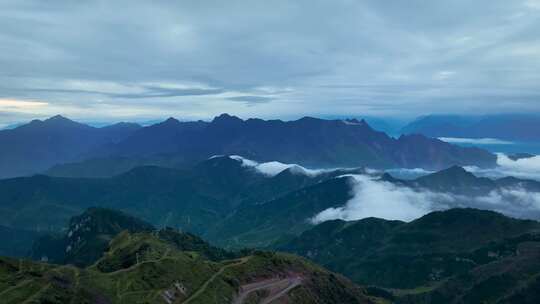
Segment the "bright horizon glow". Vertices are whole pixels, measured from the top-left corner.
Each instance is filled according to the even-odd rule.
[[[18,100],[16,99],[0,99],[0,107],[6,107],[5,111],[6,110],[23,110],[32,108],[43,107],[48,105],[50,103],[39,101]]]

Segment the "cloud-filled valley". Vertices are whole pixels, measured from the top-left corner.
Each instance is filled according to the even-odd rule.
[[[133,303],[254,304],[274,303],[365,304],[371,303],[419,304],[479,303],[490,304],[540,304],[540,26],[540,0],[408,1],[355,0],[194,1],[88,0],[0,0],[0,297],[5,304],[34,303]]]
[[[304,174],[310,176],[315,176],[321,173],[331,171],[327,169],[309,169],[304,167],[297,164],[288,164],[282,163],[277,161],[265,162],[260,163],[237,155],[231,155],[229,157],[238,161],[241,162],[244,167],[252,168],[258,172],[266,176],[274,176],[280,173],[285,170],[290,169],[292,173],[300,174]]]
[[[532,192],[519,185],[508,187],[501,187],[486,193],[474,194],[453,193],[452,191],[437,191],[419,187],[412,187],[381,180],[382,173],[386,172],[404,180],[413,180],[420,176],[425,176],[434,172],[418,169],[398,169],[384,171],[365,169],[365,174],[350,174],[342,175],[336,178],[349,178],[352,197],[344,206],[329,208],[313,216],[310,221],[314,223],[318,223],[334,219],[340,219],[349,221],[372,217],[394,220],[410,221],[418,218],[433,211],[459,207],[466,207],[497,211],[506,215],[518,218],[540,219],[540,192]],[[498,154],[498,167],[490,169],[467,168],[468,171],[480,177],[499,178],[510,176],[533,179],[540,178],[539,156],[514,160],[503,154]],[[236,155],[226,156],[237,161],[245,167],[252,169],[269,178],[277,175],[283,171],[289,169],[296,174],[302,174],[313,177],[323,173],[341,169],[309,169],[296,164],[288,164],[275,161],[267,162],[258,162]]]
[[[466,195],[447,192],[437,192],[426,189],[415,189],[379,180],[378,176],[358,175],[349,175],[351,179],[351,189],[353,197],[344,206],[336,208],[329,208],[317,214],[311,220],[314,224],[330,220],[337,219],[349,221],[372,217],[394,220],[410,221],[418,218],[433,211],[455,208],[475,208],[496,211],[517,218],[540,219],[540,192],[532,192],[520,187],[501,188],[482,195]]]
[[[353,198],[342,207],[327,209],[316,215],[312,220],[316,224],[327,220],[338,219],[350,221],[370,217],[376,217],[391,220],[396,220],[411,221],[431,211],[444,208],[443,202],[453,200],[451,195],[435,193],[428,191],[421,192],[413,190],[409,188],[397,186],[389,182],[381,181],[376,181],[377,177],[372,177],[365,175],[349,175],[351,178],[351,190],[353,193]]]
[[[532,179],[540,181],[540,156],[538,155],[514,160],[502,153],[497,153],[497,166],[493,168],[486,168],[482,169],[474,166],[469,166],[465,168],[467,170],[478,176],[483,176],[493,178],[499,178],[507,176],[512,176],[520,178]]]

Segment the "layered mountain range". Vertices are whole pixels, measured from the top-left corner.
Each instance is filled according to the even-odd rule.
[[[480,149],[462,148],[420,135],[402,136],[396,140],[358,120],[325,120],[306,118],[291,122],[240,119],[224,114],[209,122],[182,122],[172,119],[147,127],[125,124],[96,129],[59,117],[30,123],[0,135],[0,141],[8,137],[16,148],[1,155],[18,155],[19,151],[56,147],[55,154],[25,154],[39,158],[9,169],[9,162],[1,163],[9,174],[28,176],[0,179],[0,257],[0,275],[0,294],[6,303],[303,303],[538,303],[540,269],[540,213],[537,206],[540,189],[539,181],[511,177],[489,178],[474,175],[461,166],[489,167],[495,163],[495,156]],[[434,168],[436,172],[412,179],[395,178],[385,168]],[[23,131],[28,132],[28,142],[15,139]],[[35,167],[46,174],[31,175]],[[68,152],[70,145],[78,145],[77,151]],[[515,159],[526,159],[530,155],[514,155]]]
[[[170,228],[156,230],[152,225],[122,212],[100,208],[92,208],[69,220],[69,229],[55,239],[43,237],[34,242],[33,255],[42,262],[0,257],[0,289],[5,303],[20,303],[26,301],[42,303],[239,303],[431,303],[534,303],[538,300],[540,265],[540,222],[513,219],[494,212],[471,209],[454,209],[432,213],[409,223],[372,218],[346,222],[339,220],[325,222],[315,226],[284,244],[277,246],[279,250],[304,256],[333,270],[344,274],[355,282],[293,254],[247,249],[240,251],[229,251],[211,245],[195,235]],[[44,260],[64,265],[47,264]]]
[[[363,120],[325,120],[307,117],[294,121],[250,119],[245,120],[224,113],[210,121],[182,122],[172,118],[160,123],[145,127],[134,124],[122,123],[106,127],[96,128],[58,116],[42,121],[37,120],[10,130],[0,131],[0,145],[4,148],[0,153],[0,177],[13,177],[45,172],[50,175],[73,177],[106,177],[121,173],[140,165],[156,165],[170,167],[184,167],[217,154],[236,154],[260,161],[277,161],[300,164],[310,167],[345,167],[368,166],[378,168],[402,167],[409,168],[441,169],[454,165],[474,165],[480,167],[495,166],[496,156],[481,149],[460,147],[420,135],[406,135],[395,139],[373,129]]]
[[[536,221],[511,219],[494,212],[475,209],[451,209],[447,211],[433,212],[411,222],[391,221],[375,218],[368,218],[356,221],[347,221],[337,220],[324,222],[277,248],[305,256],[334,270],[345,274],[357,282],[395,288],[411,288],[432,283],[498,259],[506,255],[515,255],[510,248],[501,247],[495,251],[497,241],[506,242],[524,234],[540,232],[540,223]],[[538,236],[528,239],[539,241]]]
[[[532,114],[500,114],[498,115],[471,116],[449,115],[431,115],[420,117],[402,128],[401,132],[404,134],[422,134],[432,137],[478,138],[495,138],[513,141],[517,141],[536,142],[540,140],[540,136],[537,131],[540,126],[540,116]]]
[[[198,234],[222,246],[237,248],[248,246],[261,248],[295,237],[311,227],[313,218],[327,209],[344,208],[353,198],[358,200],[356,192],[364,186],[356,181],[356,176],[367,178],[369,182],[394,187],[388,191],[407,191],[407,195],[418,195],[419,200],[429,194],[431,198],[429,209],[422,209],[420,215],[430,211],[464,206],[496,210],[510,215],[531,218],[540,218],[537,210],[525,208],[532,203],[515,195],[517,190],[540,193],[540,182],[509,177],[495,180],[475,176],[459,167],[453,167],[413,180],[401,180],[384,173],[377,173],[361,168],[354,169],[310,170],[299,166],[274,162],[259,163],[236,156],[219,156],[205,160],[188,169],[174,169],[151,166],[139,167],[111,178],[65,178],[40,175],[0,180],[0,204],[1,208],[0,225],[10,229],[38,233],[63,231],[70,217],[74,216],[91,207],[104,207],[122,210],[160,227],[171,226]],[[505,201],[498,205],[490,201],[499,194]],[[375,203],[368,197],[359,200],[358,204]]]
[[[105,127],[97,128],[75,122],[60,116],[55,116],[43,121],[36,120],[12,129],[0,131],[0,178],[29,175],[35,174],[46,170],[55,164],[82,160],[89,151],[105,145],[118,142],[124,139],[141,127],[137,124],[127,123],[120,123]]]

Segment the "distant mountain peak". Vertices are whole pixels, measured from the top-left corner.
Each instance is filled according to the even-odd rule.
[[[228,113],[224,113],[220,115],[215,117],[212,121],[213,124],[224,124],[228,125],[233,124],[240,124],[244,122],[245,121],[236,116],[227,114]]]
[[[359,120],[355,118],[351,118],[353,119],[344,119],[343,122],[344,123],[348,125],[364,125],[362,126],[368,125],[366,121],[363,119]]]
[[[46,120],[52,121],[59,120],[69,120],[69,119],[59,114],[56,115],[51,117]]]
[[[307,116],[305,116],[295,121],[304,125],[316,125],[330,123],[332,124],[336,122],[339,122],[339,120],[328,120],[315,117]],[[341,121],[344,123],[345,123],[345,121]]]
[[[214,118],[212,122],[243,122],[243,120],[238,117],[233,115],[229,115],[228,113],[224,113]]]
[[[469,175],[473,175],[473,174],[467,171],[462,167],[457,165],[454,165],[450,167],[439,172],[448,174],[450,173],[452,174]]]
[[[164,121],[163,122],[163,123],[170,124],[177,124],[181,122],[177,119],[173,117],[170,117]]]
[[[125,122],[120,122],[116,123],[102,127],[100,128],[105,129],[110,128],[108,129],[115,128],[134,128],[136,129],[141,128],[141,125],[137,124],[139,123]]]
[[[38,125],[43,124],[43,121],[38,119],[34,119],[32,120],[27,124],[23,124],[17,127],[16,129],[19,128],[24,127],[30,125]]]
[[[63,123],[61,124],[68,123],[75,123],[80,124],[76,122],[61,115],[55,115],[43,121],[45,123],[53,123],[58,124]]]
[[[443,177],[452,178],[452,180],[457,179],[468,178],[472,178],[476,179],[476,176],[470,172],[469,172],[462,167],[460,166],[455,165],[445,169],[441,170],[437,172],[427,175],[423,178],[431,177],[429,176],[436,177]]]
[[[171,117],[169,117],[169,118],[161,122],[151,126],[149,127],[156,127],[161,128],[166,127],[164,128],[173,127],[180,125],[181,123],[178,119]]]
[[[453,166],[446,169],[421,177],[416,180],[416,181],[425,186],[432,187],[467,187],[475,186],[476,187],[485,187],[490,188],[494,186],[493,181],[486,178],[478,177],[459,166]]]
[[[61,115],[56,115],[49,118],[42,120],[37,119],[33,120],[27,124],[22,125],[16,128],[17,129],[35,130],[37,128],[42,128],[65,129],[76,128],[80,129],[89,128],[93,128],[91,126],[71,120]]]
[[[58,126],[64,127],[65,126],[77,126],[81,127],[82,126],[86,127],[91,128],[91,127],[85,124],[74,121],[61,115],[55,115],[43,121],[44,126],[45,125]]]

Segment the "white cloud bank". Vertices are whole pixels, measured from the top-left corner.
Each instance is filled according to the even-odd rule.
[[[342,207],[327,209],[316,215],[312,220],[313,223],[318,223],[333,219],[352,220],[356,220],[368,217],[376,217],[391,220],[399,220],[410,221],[420,217],[436,209],[443,209],[447,208],[446,203],[453,201],[453,197],[451,195],[426,191],[421,192],[405,187],[397,186],[389,182],[377,181],[374,177],[370,177],[365,175],[346,175],[352,177],[354,182],[353,187],[353,198]]]
[[[515,144],[512,142],[494,138],[463,138],[443,137],[439,137],[438,139],[449,143],[462,144],[467,144],[488,145],[506,145]]]
[[[408,180],[415,179],[419,177],[427,175],[436,172],[434,171],[426,170],[422,168],[412,168],[414,169],[406,168],[396,168],[392,169],[389,169],[384,171],[390,174],[394,177],[400,179],[404,179]]]
[[[317,224],[328,220],[339,219],[349,221],[372,217],[394,220],[411,221],[433,211],[461,207],[468,207],[496,211],[506,215],[518,218],[540,219],[540,192],[531,192],[519,187],[497,189],[485,195],[475,196],[467,196],[448,193],[434,192],[427,190],[412,189],[407,187],[395,185],[389,182],[381,181],[366,175],[347,175],[353,177],[353,196],[344,206],[336,208],[329,208],[317,214],[311,219],[312,223]]]
[[[520,178],[532,179],[540,181],[540,156],[537,156],[515,160],[510,159],[509,157],[502,153],[497,153],[497,168],[482,169],[474,166],[465,167],[466,170],[478,176],[481,176],[493,178],[499,178],[507,176],[512,176]]]
[[[283,171],[290,169],[294,173],[298,174],[302,174],[310,176],[315,176],[322,173],[330,171],[323,169],[308,169],[299,165],[295,164],[287,164],[275,161],[261,163],[236,155],[229,156],[229,158],[236,160],[242,163],[243,166],[252,168],[264,175],[270,177],[276,176]]]
[[[342,175],[352,177],[352,185],[353,197],[342,207],[325,209],[310,219],[315,224],[329,220],[338,219],[350,221],[370,217],[376,217],[391,220],[411,221],[433,211],[459,207],[469,207],[495,211],[518,218],[540,219],[540,192],[530,192],[520,187],[499,189],[482,196],[468,196],[414,189],[379,180],[382,171],[366,169],[366,175]],[[514,160],[503,154],[497,154],[498,158],[497,162],[498,167],[490,169],[482,169],[475,167],[465,168],[476,175],[496,178],[511,176],[540,180],[540,156]],[[213,157],[227,157],[239,161],[243,166],[251,168],[268,177],[274,176],[288,169],[295,173],[313,176],[337,169],[308,169],[296,164],[287,164],[275,161],[261,163],[236,155]],[[385,171],[393,174],[413,177],[431,173],[420,169],[393,169]]]

